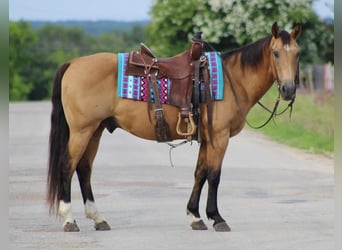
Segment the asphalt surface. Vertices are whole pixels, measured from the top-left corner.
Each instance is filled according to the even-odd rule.
[[[45,201],[49,126],[51,106],[49,102],[37,102],[9,104],[9,225],[10,249],[197,249],[330,249],[334,249],[334,186],[333,159],[310,154],[284,146],[266,139],[257,133],[245,130],[231,140],[224,160],[218,201],[221,214],[233,230],[228,233],[216,233],[212,227],[212,222],[205,219],[205,205],[207,186],[203,188],[200,211],[209,230],[205,231],[192,231],[190,227],[190,218],[186,216],[186,205],[191,192],[198,148],[197,143],[187,144],[173,150],[172,157],[174,168],[169,165],[169,146],[137,138],[121,130],[117,130],[112,134],[104,132],[98,154],[95,161],[92,180],[97,207],[113,230],[104,232],[95,231],[92,221],[85,218],[77,177],[73,178],[72,189],[73,212],[81,231],[76,233],[65,233],[62,229],[62,221],[50,215]]]

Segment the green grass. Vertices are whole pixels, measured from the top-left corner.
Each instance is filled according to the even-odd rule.
[[[268,125],[258,130],[270,138],[282,143],[311,152],[315,153],[332,155],[334,150],[334,99],[332,95],[326,98],[324,102],[318,102],[316,98],[317,94],[301,94],[297,93],[297,97],[293,109],[291,120],[288,111],[282,115],[276,117],[274,122],[271,121]],[[250,112],[247,118],[248,122],[255,126],[263,123],[269,117],[269,113],[267,112],[258,105],[256,105]],[[277,96],[278,95],[276,86],[273,86],[262,99],[261,102],[272,110]],[[278,110],[282,110],[286,107],[288,103],[282,100],[281,101]]]

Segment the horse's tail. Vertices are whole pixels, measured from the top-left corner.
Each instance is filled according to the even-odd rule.
[[[52,97],[51,127],[50,131],[49,144],[49,153],[48,174],[47,183],[48,187],[47,194],[47,200],[50,209],[50,213],[57,211],[55,210],[58,206],[58,202],[61,198],[62,184],[62,167],[68,164],[69,158],[67,146],[69,138],[69,127],[66,120],[61,100],[61,82],[64,74],[70,65],[70,63],[64,63],[58,70],[55,76]]]

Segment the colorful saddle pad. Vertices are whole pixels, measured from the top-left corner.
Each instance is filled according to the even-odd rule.
[[[130,75],[126,75],[125,70],[127,64],[128,58],[128,53],[118,53],[118,95],[120,98],[124,98],[141,101],[149,101],[148,92],[149,83],[147,78],[143,77]],[[223,100],[223,85],[224,87],[223,76],[221,58],[217,52],[206,52],[205,54],[209,60],[209,65],[211,80],[212,81],[211,88],[211,96],[212,100]],[[168,95],[172,84],[172,80],[166,77],[156,80],[159,86],[160,94],[160,102],[163,104],[168,104]],[[153,91],[150,87],[151,99],[153,103]],[[200,88],[204,91],[204,87]]]

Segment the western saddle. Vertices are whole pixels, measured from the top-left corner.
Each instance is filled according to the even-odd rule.
[[[197,140],[199,140],[199,118],[200,114],[199,109],[199,105],[204,99],[208,106],[208,122],[211,127],[211,112],[212,108],[210,104],[210,77],[208,60],[204,53],[204,43],[201,37],[201,33],[199,32],[194,35],[189,49],[179,54],[169,58],[158,58],[145,44],[141,43],[140,51],[130,51],[126,70],[126,74],[145,77],[149,80],[150,86],[153,89],[155,109],[155,120],[156,118],[155,131],[156,137],[158,142],[170,141],[170,131],[169,126],[164,118],[163,111],[160,101],[160,94],[157,82],[157,78],[168,77],[172,83],[169,94],[168,99],[169,104],[176,106],[180,109],[176,130],[178,134],[190,140],[197,135]],[[150,87],[148,88],[149,98],[148,108],[150,111],[151,99]],[[186,123],[187,131],[181,131],[181,123]],[[204,84],[204,96],[201,95],[200,87],[200,83]]]

